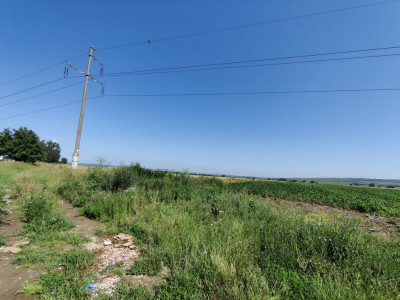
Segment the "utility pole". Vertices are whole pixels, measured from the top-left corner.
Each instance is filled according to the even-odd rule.
[[[93,51],[95,50],[93,46],[91,46],[90,51],[86,74],[77,68],[68,63],[67,62],[66,67],[64,73],[64,77],[67,77],[68,73],[68,66],[76,70],[85,76],[85,83],[84,88],[81,108],[79,120],[77,133],[75,146],[72,158],[72,166],[71,166],[73,170],[77,169],[79,157],[79,149],[81,136],[82,126],[84,114],[86,100],[88,81],[89,81],[89,77],[96,82],[102,85],[104,89],[104,84],[94,78],[90,74],[90,70],[92,58],[98,63],[99,63],[101,67],[100,76],[103,72],[103,64],[93,57]],[[102,91],[103,94],[103,88]]]

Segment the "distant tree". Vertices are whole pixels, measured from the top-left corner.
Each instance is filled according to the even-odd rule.
[[[388,188],[396,188],[394,186],[390,185],[388,186],[386,187]]]
[[[310,183],[314,184],[318,184],[318,181],[311,180]]]
[[[61,155],[61,150],[60,146],[57,142],[48,140],[50,141],[44,142],[46,141],[42,141],[45,154],[44,155],[43,161],[49,163],[55,163],[59,162]]]
[[[283,178],[279,178],[278,181],[287,181],[287,179]]]
[[[62,159],[61,157],[60,163],[65,164],[67,164],[67,158],[63,157]]]
[[[375,187],[376,186],[375,183],[371,183],[367,185],[370,187]]]
[[[44,154],[43,144],[40,142],[39,138],[33,130],[29,130],[25,127],[20,127],[17,131],[15,128],[12,132],[8,129],[5,129],[2,133],[1,144],[0,148],[5,150],[6,154],[11,158],[17,161],[21,161],[33,163],[42,159]]]

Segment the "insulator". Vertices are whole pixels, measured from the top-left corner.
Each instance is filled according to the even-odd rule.
[[[69,69],[68,65],[66,65],[64,71],[64,77],[65,79],[68,75],[68,71]]]
[[[104,93],[104,86],[103,84],[101,91],[101,94],[103,97]]]

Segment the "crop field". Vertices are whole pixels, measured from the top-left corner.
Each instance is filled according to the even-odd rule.
[[[252,182],[230,183],[228,189],[235,192],[243,192],[250,195],[259,195],[266,198],[283,199],[287,199],[299,201],[305,201],[314,203],[327,204],[369,213],[374,213],[385,216],[400,216],[400,190],[394,190],[377,188],[345,186],[341,185],[282,182],[264,181]]]
[[[146,170],[137,164],[112,169],[97,167],[88,168],[78,174],[67,170],[49,169],[49,183],[46,183],[45,176],[32,169],[23,178],[13,171],[12,183],[13,197],[18,204],[25,225],[22,234],[31,241],[31,245],[24,247],[13,259],[14,264],[25,267],[43,268],[43,274],[34,282],[22,288],[22,292],[48,299],[348,299],[396,299],[400,293],[400,242],[398,238],[383,238],[359,227],[351,221],[328,220],[316,215],[305,215],[292,210],[276,210],[263,198],[274,197],[279,204],[279,199],[325,203],[384,215],[399,216],[399,192],[369,188],[254,181],[233,183],[226,183],[211,177],[193,177],[185,173],[172,174],[167,172]],[[111,295],[99,292],[95,295],[85,291],[85,286],[97,278],[93,268],[98,256],[82,247],[87,240],[69,229],[74,227],[57,205],[57,198],[65,199],[74,206],[79,208],[82,215],[105,227],[105,231],[98,234],[104,239],[121,232],[132,235],[141,255],[130,267],[112,266],[112,272],[121,276]],[[132,279],[138,276],[161,279],[157,285],[136,284]],[[31,183],[29,189],[22,187],[27,182]]]

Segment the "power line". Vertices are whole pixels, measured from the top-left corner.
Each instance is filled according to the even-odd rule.
[[[217,63],[202,64],[198,65],[184,66],[164,68],[138,70],[122,72],[112,73],[107,73],[107,75],[114,74],[120,74],[138,72],[145,72],[158,71],[180,69],[204,67],[223,65],[228,65],[235,64],[248,63],[266,61],[282,60],[298,58],[314,57],[321,56],[334,55],[354,53],[365,52],[377,51],[388,50],[400,49],[400,46],[389,46],[387,47],[371,48],[352,50],[347,50],[331,52],[316,53],[290,56],[278,57],[266,58],[247,60],[234,61]]]
[[[0,118],[0,120],[3,120],[17,117],[24,116],[32,114],[37,113],[54,109],[71,105],[76,103],[80,103],[81,101],[82,100],[78,100],[76,101],[75,101],[59,105],[46,108],[38,110],[25,113],[15,115],[7,117]],[[103,96],[96,96],[94,97],[89,98],[86,100],[89,100],[101,97]]]
[[[244,92],[232,92],[210,93],[175,93],[153,94],[119,94],[99,96],[91,97],[86,100],[90,100],[102,97],[161,97],[184,96],[218,96],[251,95],[281,94],[305,94],[328,93],[345,93],[368,92],[381,92],[400,91],[400,87],[398,88],[375,88],[353,89],[344,89],[322,90],[303,90],[281,91],[266,91]],[[42,109],[25,113],[15,115],[7,117],[0,118],[2,120],[23,116],[54,109],[70,105],[81,102],[81,100],[71,102],[67,103]]]
[[[400,88],[366,88],[362,89],[345,89],[323,90],[304,90],[282,91],[266,91],[244,92],[231,92],[209,93],[175,93],[153,94],[125,94],[105,95],[108,97],[161,97],[184,96],[218,96],[241,95],[253,95],[276,94],[300,94],[323,93],[344,93],[348,92],[352,93],[357,92],[377,92],[396,91],[400,91]]]
[[[389,57],[400,56],[400,53],[395,53],[391,54],[385,54],[362,56],[347,57],[310,60],[294,61],[274,63],[256,64],[249,65],[229,66],[217,67],[205,68],[202,66],[219,66],[229,64],[237,64],[246,62],[247,61],[240,62],[240,61],[225,63],[218,63],[202,65],[194,66],[184,66],[150,70],[144,70],[130,71],[110,73],[104,73],[103,76],[120,76],[141,75],[156,74],[173,73],[190,72],[197,71],[218,70],[233,69],[248,68],[257,67],[272,66],[287,65],[298,64],[313,63],[335,61],[355,60],[360,59],[376,58]],[[271,59],[264,59],[267,60],[273,60]],[[260,60],[253,60],[256,61],[262,61]]]
[[[15,92],[11,94],[4,96],[0,97],[0,100],[6,98],[19,94],[24,93],[24,92],[32,90],[43,86],[51,84],[55,82],[57,82],[64,79],[64,77],[61,78],[44,83],[28,88],[21,91]]]
[[[27,74],[13,79],[2,83],[0,85],[1,86],[17,81],[33,75],[44,71],[52,68],[59,65],[64,64],[69,61],[83,56],[86,55],[87,55],[87,53],[83,53],[81,54],[68,59],[62,61],[49,66],[43,68],[33,72]]]
[[[383,1],[366,4],[359,5],[336,9],[317,12],[313,13],[290,17],[276,19],[255,23],[235,26],[206,31],[195,33],[186,34],[163,38],[145,41],[143,41],[125,44],[107,47],[97,49],[98,51],[105,50],[128,47],[158,42],[162,42],[166,41],[198,36],[216,33],[229,31],[246,28],[265,25],[307,18],[329,14],[338,13],[346,11],[381,5],[397,2],[399,2],[400,0],[389,0],[387,1]]]
[[[59,88],[46,92],[32,96],[28,97],[18,100],[6,103],[2,105],[0,105],[0,108],[6,106],[17,103],[24,101],[41,96],[47,94],[51,93],[64,89],[69,88],[75,86],[79,84],[81,84],[84,82],[79,82],[63,87]]]

